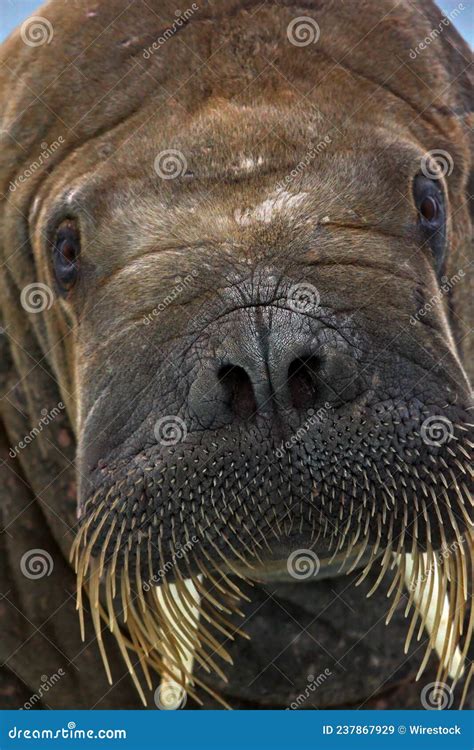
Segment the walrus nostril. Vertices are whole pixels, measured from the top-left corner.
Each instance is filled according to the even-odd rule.
[[[315,401],[319,399],[321,382],[320,378],[318,374],[321,368],[321,360],[315,356],[295,358],[290,364],[288,370],[288,385],[292,406],[297,410],[305,409],[314,405]]]
[[[226,403],[234,415],[240,419],[247,420],[251,419],[257,413],[257,405],[254,391],[252,383],[248,374],[242,367],[234,365],[226,365],[220,368],[218,375],[219,381],[224,391]]]

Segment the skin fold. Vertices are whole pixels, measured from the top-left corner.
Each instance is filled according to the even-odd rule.
[[[178,18],[172,2],[64,2],[53,0],[36,12],[54,29],[50,42],[32,47],[15,31],[1,48],[0,390],[1,501],[1,705],[22,706],[51,673],[65,673],[39,700],[43,708],[132,708],[149,705],[176,645],[148,582],[160,584],[169,613],[174,611],[169,586],[178,586],[188,609],[194,605],[182,582],[191,577],[199,593],[200,637],[190,625],[181,639],[195,643],[194,688],[185,707],[287,708],[323,673],[324,681],[305,698],[304,707],[418,708],[422,687],[441,675],[433,653],[418,684],[414,680],[430,639],[419,624],[430,620],[422,605],[406,655],[404,645],[412,614],[430,588],[416,589],[416,580],[427,579],[436,554],[454,628],[470,618],[464,595],[472,579],[470,485],[472,330],[471,223],[468,200],[471,171],[469,49],[450,24],[415,57],[410,54],[441,20],[432,2],[248,2],[233,0],[201,4]],[[436,241],[421,227],[415,183],[425,168],[441,194],[446,218]],[[77,279],[68,291],[58,281],[54,255],[63,222],[80,244]],[[52,562],[49,574],[33,579],[24,575],[22,561],[29,550],[45,550]],[[315,576],[291,575],[288,560],[298,550],[310,550],[319,561]],[[292,43],[290,29],[303,16],[317,37],[312,43]],[[41,311],[28,309],[24,291],[36,283],[47,297]],[[426,440],[427,423],[449,425],[447,440]],[[86,583],[82,601],[86,641],[81,638],[75,599]],[[54,409],[54,416],[21,448],[21,441]],[[436,599],[434,627],[441,621],[442,596]],[[153,656],[148,686],[146,672],[147,644]],[[108,682],[99,651],[103,651],[113,684]],[[129,645],[133,670],[123,662]],[[389,629],[384,618],[393,603]]]

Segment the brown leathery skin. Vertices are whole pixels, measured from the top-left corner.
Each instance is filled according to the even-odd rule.
[[[451,25],[413,61],[408,53],[439,23],[437,8],[430,2],[292,3],[227,1],[203,5],[176,34],[146,59],[142,54],[175,19],[174,3],[101,1],[91,14],[88,3],[67,4],[55,0],[36,12],[50,21],[55,32],[50,44],[29,48],[16,31],[1,47],[1,194],[0,352],[2,527],[2,654],[2,680],[15,696],[19,680],[33,694],[42,677],[63,667],[66,674],[43,700],[49,707],[139,707],[140,703],[112,636],[104,634],[115,684],[108,687],[89,620],[82,645],[74,606],[75,574],[67,559],[76,527],[77,485],[89,481],[83,447],[77,463],[76,447],[92,403],[109,381],[117,382],[117,402],[110,402],[109,420],[127,395],[128,369],[121,373],[119,348],[132,330],[129,366],[140,356],[136,327],[176,281],[196,269],[205,268],[192,288],[147,328],[145,370],[174,339],[189,341],[220,311],[211,291],[245,284],[245,271],[281,274],[289,267],[295,281],[305,277],[305,262],[319,263],[317,286],[328,309],[366,307],[366,322],[375,319],[374,328],[394,335],[438,289],[428,252],[414,253],[410,241],[413,213],[408,200],[410,179],[421,154],[437,149],[449,152],[455,166],[443,181],[449,206],[447,278],[466,268],[466,274],[430,312],[430,326],[411,326],[402,353],[426,368],[424,357],[437,359],[436,383],[466,396],[468,389],[457,359],[472,373],[472,283],[467,271],[471,256],[471,231],[466,194],[471,165],[468,135],[472,90],[467,68],[470,53]],[[285,707],[308,681],[299,669],[309,653],[312,673],[334,671],[319,706],[372,705],[376,695],[414,677],[420,653],[404,663],[403,644],[407,628],[400,605],[388,630],[384,631],[385,593],[377,591],[364,624],[350,632],[341,627],[351,609],[336,604],[333,637],[324,634],[334,662],[310,640],[302,644],[302,657],[281,665],[284,670],[295,664],[291,690],[272,676],[264,687],[251,674],[259,639],[265,640],[273,619],[299,613],[301,586],[292,598],[283,584],[275,584],[272,594],[283,606],[251,619],[252,642],[236,641],[231,650],[237,670],[226,670],[230,686],[216,685],[229,703],[246,707]],[[46,244],[56,220],[81,208],[81,232],[87,244],[80,283],[69,298],[58,298]],[[286,189],[305,198],[270,222],[245,222],[246,212],[261,203],[307,151],[309,139],[316,142],[328,135],[331,139],[310,170]],[[360,651],[352,648],[371,627],[394,640],[380,661],[369,659],[365,677],[349,690],[347,674],[332,666],[348,651],[353,657],[346,669],[360,671]],[[54,289],[55,303],[42,314],[27,314],[20,304],[20,290],[37,280]],[[156,153],[174,147],[186,155],[187,169],[180,180],[160,181],[152,165]],[[287,23],[301,15],[315,17],[322,32],[317,44],[299,48],[287,43]],[[47,550],[55,562],[52,574],[40,580],[29,580],[20,573],[21,554],[34,547]],[[65,406],[58,418],[13,460],[7,453],[59,401]],[[65,141],[31,177],[9,190],[46,144]],[[322,598],[347,587],[347,578],[304,584]],[[366,609],[367,582],[350,593],[350,607]],[[241,154],[263,164],[249,175],[241,164]],[[104,445],[109,448],[123,424],[105,430]],[[284,644],[275,643],[260,667],[277,655]],[[290,643],[299,629],[287,622],[284,629]],[[295,273],[291,251],[304,257]],[[276,290],[259,282],[269,301]],[[358,332],[346,325],[352,346]],[[373,262],[383,246],[383,264]],[[109,357],[116,370],[105,373]],[[266,599],[264,585],[255,599]],[[388,705],[400,707],[396,695]],[[225,297],[230,312],[236,303]],[[189,354],[188,367],[199,357]],[[333,263],[338,273],[335,291]]]

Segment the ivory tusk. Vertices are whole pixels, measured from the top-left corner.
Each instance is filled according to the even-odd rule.
[[[444,657],[443,666],[449,676],[453,679],[462,676],[464,669],[462,655],[458,645],[452,650],[452,639],[456,637],[450,615],[449,597],[445,594],[443,598],[441,614],[436,632],[434,633],[439,600],[442,595],[442,588],[437,564],[429,564],[427,553],[421,553],[424,563],[423,568],[426,572],[426,585],[423,586],[423,582],[421,578],[417,580],[414,595],[414,604],[424,621],[425,627],[430,637],[433,641],[433,646],[440,659]],[[405,583],[409,590],[412,585],[412,575],[415,563],[412,554],[406,554]],[[432,596],[428,594],[432,588]],[[449,638],[449,644],[445,646]],[[450,659],[451,650],[453,653]]]
[[[186,619],[186,631],[180,624],[175,613],[170,611],[161,587],[156,587],[156,594],[161,611],[168,621],[171,629],[184,637],[191,627],[197,635],[197,627],[196,623],[199,619],[200,595],[192,579],[188,577],[183,582],[192,599],[196,602],[196,606],[187,604],[196,622],[192,620],[188,612],[184,606],[177,586],[172,583],[168,586],[169,594],[172,598],[176,608],[181,612],[184,621]],[[191,684],[190,678],[185,678],[185,686],[178,680],[168,676],[163,676],[160,685],[160,708],[171,710],[179,709],[184,703],[186,698],[186,687]],[[194,659],[194,649],[184,646],[182,656],[183,671],[188,675],[192,674]],[[178,676],[175,663],[170,653],[168,659],[164,656],[164,663],[166,670],[169,674]],[[198,580],[202,581],[202,575],[198,575]]]

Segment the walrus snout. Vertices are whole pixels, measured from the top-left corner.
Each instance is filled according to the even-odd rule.
[[[353,401],[364,388],[357,348],[349,344],[337,329],[329,326],[324,314],[320,318],[315,300],[302,300],[299,309],[292,309],[286,298],[277,305],[264,305],[254,299],[217,321],[197,345],[200,352],[198,364],[192,375],[188,403],[190,418],[206,429],[235,424],[256,423],[259,419],[270,420],[274,430],[284,436],[307,419],[309,410],[333,408]]]
[[[0,366],[2,447],[2,509],[3,591],[12,591],[12,620],[2,631],[2,663],[17,692],[32,663],[37,677],[51,667],[41,628],[54,632],[52,645],[80,668],[81,679],[71,678],[78,701],[109,707],[88,649],[76,649],[68,627],[70,572],[61,560],[77,495],[78,527],[73,546],[79,613],[90,612],[110,683],[122,671],[105,657],[104,621],[113,634],[144,703],[142,680],[153,690],[150,668],[161,674],[161,696],[170,680],[197,700],[196,686],[213,693],[214,676],[222,679],[246,589],[238,579],[272,582],[285,576],[296,583],[317,577],[316,586],[295,595],[293,586],[266,611],[267,593],[261,589],[248,619],[258,620],[254,652],[239,648],[229,697],[247,707],[289,705],[287,698],[329,654],[344,672],[323,697],[324,706],[367,706],[409,674],[396,632],[379,648],[374,634],[383,600],[373,605],[373,618],[348,615],[358,628],[346,627],[346,601],[337,593],[336,617],[319,608],[321,577],[352,574],[372,592],[384,585],[391,602],[386,620],[410,615],[406,645],[428,632],[421,672],[433,650],[440,662],[435,684],[460,680],[474,631],[474,607],[468,608],[473,578],[472,398],[465,368],[472,369],[472,292],[469,282],[473,158],[469,148],[472,87],[466,66],[470,52],[432,0],[367,0],[349,3],[236,0],[194,3],[180,15],[175,3],[96,0],[94,7],[51,0],[40,9],[50,33],[45,44],[24,34],[28,21],[4,43],[1,66]],[[33,585],[23,570],[22,549],[54,551],[55,575]],[[55,706],[70,707],[61,683]],[[121,707],[128,707],[124,681],[118,680]],[[32,636],[19,643],[28,622]]]

